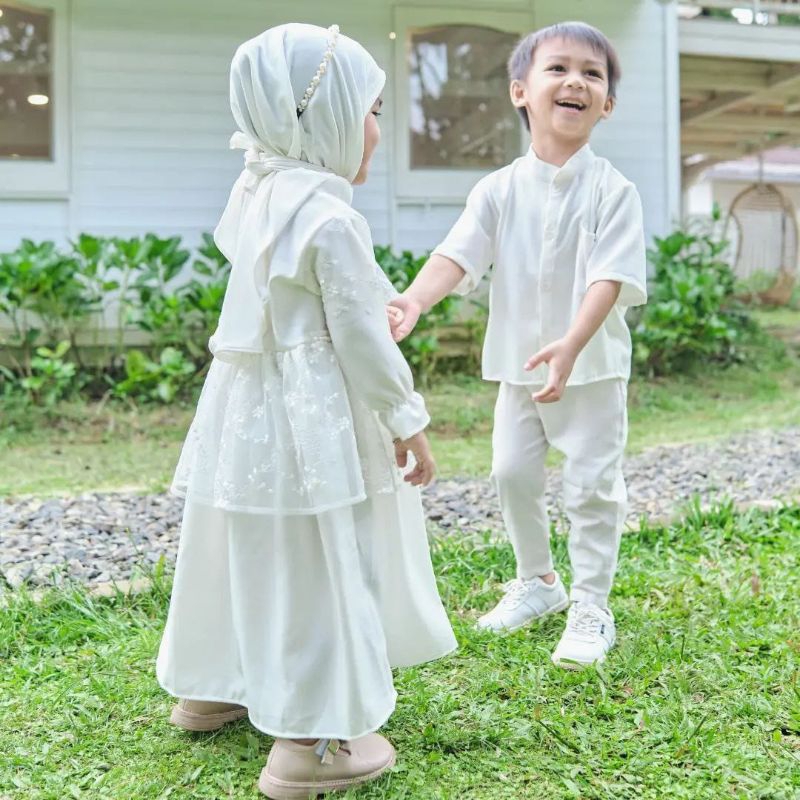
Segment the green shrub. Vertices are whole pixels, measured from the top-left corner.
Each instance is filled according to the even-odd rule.
[[[79,387],[80,381],[75,363],[67,361],[63,358],[71,346],[70,341],[62,340],[54,350],[43,346],[36,349],[36,354],[31,360],[31,374],[21,379],[20,386],[27,392],[35,404],[50,407],[73,392]]]
[[[125,379],[115,382],[112,392],[118,397],[166,403],[170,403],[185,394],[197,372],[195,365],[178,348],[166,347],[161,352],[157,360],[153,360],[143,351],[136,349],[128,350],[125,359]]]
[[[0,376],[0,387],[5,394],[19,394],[38,404],[50,404],[78,389],[97,395],[111,386],[114,394],[121,397],[166,402],[186,394],[203,376],[209,338],[217,324],[231,267],[207,233],[194,253],[182,246],[180,237],[161,238],[151,234],[127,239],[95,237],[83,234],[65,248],[24,240],[14,252],[0,254],[0,311],[10,319],[11,331],[4,343],[12,357]],[[712,362],[726,363],[743,358],[742,345],[755,326],[734,299],[735,280],[723,257],[726,245],[705,230],[678,229],[664,239],[657,239],[648,256],[654,270],[650,303],[633,318],[634,360],[637,368],[654,375]],[[455,321],[460,299],[449,296],[419,320],[414,333],[399,345],[421,383],[427,384],[441,362],[444,329]],[[76,336],[112,299],[117,301],[116,331],[109,361],[86,358]],[[376,246],[375,257],[397,291],[402,293],[418,275],[427,257]],[[458,327],[466,344],[468,369],[478,360],[487,310],[479,302],[478,311]],[[148,334],[148,345],[126,353],[123,336],[130,324]]]
[[[12,331],[8,344],[19,350],[20,358],[15,360],[14,366],[22,375],[31,376],[33,352],[38,341],[42,336],[47,344],[54,345],[64,337],[74,343],[76,333],[92,312],[98,310],[100,298],[87,291],[81,275],[80,262],[72,253],[63,253],[57,250],[53,242],[34,243],[26,238],[14,252],[0,254],[0,311],[11,321]]]
[[[148,233],[143,239],[128,240],[121,249],[134,257],[128,263],[133,278],[123,300],[127,310],[127,321],[150,334],[152,349],[157,351],[169,347],[181,347],[186,339],[183,303],[179,288],[174,285],[174,281],[180,274],[191,255],[189,251],[180,247],[181,241],[179,236],[162,239]]]
[[[211,235],[205,232],[198,254],[191,265],[191,276],[187,282],[185,266],[190,257],[189,251],[179,249],[179,238],[165,240],[151,239],[151,246],[136,275],[126,300],[129,321],[150,335],[150,350],[157,352],[170,348],[184,352],[198,367],[208,359],[207,341],[216,328],[230,271],[230,265],[216,246]],[[176,279],[180,274],[184,281],[176,285]]]
[[[209,234],[204,234],[190,269],[186,269],[192,252],[182,247],[180,237],[161,238],[152,234],[127,239],[94,237],[84,233],[61,250],[52,242],[35,243],[25,239],[14,252],[0,254],[0,312],[10,320],[11,330],[3,342],[9,360],[0,377],[3,394],[17,393],[36,403],[50,403],[79,386],[96,395],[121,382],[118,396],[150,400],[171,398],[185,389],[187,376],[202,375],[201,366],[208,360],[207,341],[218,321],[230,268]],[[92,358],[86,352],[86,344],[78,344],[77,335],[95,314],[113,306],[110,301],[116,301],[116,331],[111,331],[112,345],[99,348],[97,325],[90,341]],[[148,333],[148,345],[135,355],[126,354],[124,338],[130,325]],[[67,341],[66,349],[57,343]]]
[[[656,375],[671,373],[711,362],[727,364],[743,357],[742,346],[749,332],[756,328],[746,311],[735,299],[735,276],[724,258],[727,246],[705,226],[694,229],[678,229],[663,239],[655,237],[655,247],[648,251],[648,259],[653,268],[649,302],[633,318],[632,333],[635,365],[646,373]]]

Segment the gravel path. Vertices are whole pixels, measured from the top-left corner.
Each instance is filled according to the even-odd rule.
[[[0,503],[0,583],[16,587],[24,583],[38,585],[70,578],[98,586],[129,579],[141,568],[156,564],[163,557],[170,563],[175,558],[182,503],[172,496],[123,493],[93,493],[76,497],[45,500],[29,499]],[[777,431],[761,431],[733,437],[722,442],[656,448],[628,459],[626,470],[630,499],[630,522],[644,515],[659,519],[671,518],[696,496],[703,505],[726,498],[745,505],[800,497],[800,428]],[[458,478],[439,481],[424,492],[424,503],[433,530],[502,531],[502,523],[495,493],[487,479]],[[554,515],[558,516],[559,472],[553,469],[548,476],[548,493]]]

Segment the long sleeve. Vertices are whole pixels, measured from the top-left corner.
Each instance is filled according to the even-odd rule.
[[[641,202],[634,186],[629,184],[609,195],[600,205],[595,243],[587,267],[587,287],[597,281],[608,280],[620,282],[622,286],[618,301],[621,306],[643,305],[647,301],[646,286],[646,259]]]
[[[459,265],[467,273],[455,289],[458,294],[467,294],[475,290],[494,260],[495,233],[497,228],[497,215],[490,191],[492,174],[478,182],[468,196],[466,207],[441,244],[434,249],[433,253],[447,257]]]
[[[329,221],[316,235],[313,242],[315,250],[314,269],[333,346],[348,384],[379,417],[395,438],[405,439],[424,429],[430,421],[422,396],[415,392],[410,368],[392,338],[385,308],[387,286],[385,277],[376,263],[367,224],[359,219]]]

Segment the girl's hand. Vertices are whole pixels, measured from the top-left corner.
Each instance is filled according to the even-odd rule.
[[[535,402],[546,403],[556,402],[561,399],[565,386],[574,366],[579,350],[570,342],[565,337],[555,341],[543,348],[528,360],[523,368],[528,372],[540,364],[544,363],[548,364],[548,378],[545,387],[537,393],[532,394],[532,398]]]
[[[408,451],[413,454],[415,462],[414,470],[405,475],[404,480],[416,486],[426,486],[434,479],[436,467],[427,437],[424,430],[405,440],[396,439],[394,442],[396,461],[399,468],[406,468],[408,461]]]
[[[406,295],[400,295],[389,302],[387,309],[392,335],[396,343],[401,341],[412,332],[422,312],[422,308],[420,304]]]

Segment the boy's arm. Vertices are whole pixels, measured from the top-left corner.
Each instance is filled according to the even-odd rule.
[[[399,297],[393,300],[389,309],[390,323],[395,340],[399,341],[411,333],[420,315],[426,312],[451,292],[466,294],[476,288],[492,263],[494,252],[494,238],[499,216],[493,194],[498,173],[492,173],[479,181],[469,194],[465,208],[442,243],[438,245],[409,288]],[[391,306],[401,310],[404,319],[392,318]]]
[[[450,258],[434,253],[427,261],[418,275],[406,291],[389,303],[390,307],[398,309],[403,313],[392,318],[390,313],[390,322],[394,339],[398,342],[411,333],[421,314],[425,313],[454,290],[464,277],[466,271]]]
[[[555,402],[560,399],[578,356],[587,343],[598,330],[618,299],[621,289],[621,282],[608,280],[599,280],[589,287],[572,324],[564,337],[551,343],[539,351],[526,362],[525,369],[530,371],[543,362],[548,364],[548,382],[542,390],[532,395],[534,401],[544,403]]]

